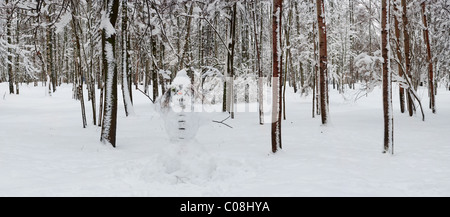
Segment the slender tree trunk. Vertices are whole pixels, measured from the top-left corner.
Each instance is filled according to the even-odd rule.
[[[151,81],[150,76],[150,64],[148,59],[146,60],[145,61],[145,71],[144,88],[144,92],[147,94],[149,94],[149,89],[150,79]]]
[[[235,70],[235,49],[237,40],[236,36],[237,22],[238,22],[237,17],[238,10],[237,5],[237,1],[234,5],[233,9],[233,13],[231,31],[231,42],[230,46],[231,50],[230,67],[230,86],[230,90],[231,106],[230,110],[231,114],[231,118],[234,119],[235,117],[235,107],[237,103],[237,97],[235,89],[235,79],[236,75]]]
[[[402,5],[403,9],[402,18],[403,22],[404,42],[405,62],[406,64],[405,71],[406,69],[405,76],[407,76],[411,79],[412,78],[411,73],[411,58],[410,53],[411,55],[410,48],[410,38],[407,27],[408,23],[407,12],[407,7],[406,0],[401,0]],[[409,115],[412,117],[414,114],[414,107],[413,109],[414,104],[413,100],[410,93],[408,93],[412,90],[408,90],[407,96],[408,100],[407,102],[408,106]],[[408,88],[412,89],[415,87],[411,86]]]
[[[158,69],[158,66],[156,65],[155,54],[157,53],[156,40],[156,36],[152,36],[151,38],[152,56],[152,63],[153,61],[152,68],[152,75],[153,99],[156,100],[159,95]]]
[[[299,64],[299,68],[298,72],[300,73],[294,73],[292,76],[292,82],[294,90],[294,93],[297,93],[298,91],[298,78],[300,75],[300,88],[303,89],[304,82],[303,78],[303,64],[301,61]],[[291,60],[292,62],[292,59]]]
[[[133,76],[133,71],[132,64],[129,64],[133,61],[131,57],[129,52],[126,53],[127,57],[127,75],[128,93],[129,93],[131,106],[133,106],[133,94],[132,90],[133,90],[132,86],[133,84],[132,80]],[[131,37],[128,33],[127,35],[127,51],[130,51],[131,49]]]
[[[312,102],[312,118],[315,118],[316,114],[316,93],[317,95],[316,91],[317,87],[316,89],[316,81],[317,75],[316,77],[317,71],[316,72],[315,67],[313,67],[313,72],[312,85],[313,89]]]
[[[14,80],[16,89],[16,93],[18,96],[20,91],[19,88],[19,81],[20,69],[19,64],[20,58],[19,53],[16,52],[15,67],[15,75]],[[19,36],[20,30],[20,20],[18,16],[16,24],[16,44],[19,44],[20,42]]]
[[[55,91],[56,93],[56,79],[54,66],[53,43],[53,30],[52,26],[48,26],[47,29],[47,56],[48,58],[47,62],[48,66],[47,66],[49,77],[50,75],[49,92],[52,88],[54,93]],[[49,14],[48,16],[48,22],[50,23],[52,22]],[[51,11],[49,8],[49,13],[51,13]],[[50,86],[51,84],[51,88]]]
[[[283,103],[282,107],[283,109],[283,120],[286,120],[286,98],[287,80],[289,73],[294,74],[292,68],[293,67],[289,68],[289,63],[292,62],[291,50],[290,45],[291,47],[290,37],[291,27],[293,19],[293,13],[294,9],[293,7],[293,3],[291,3],[289,10],[288,20],[288,24],[286,27],[286,51],[285,68],[283,80],[283,97],[282,95]]]
[[[131,99],[131,94],[129,86],[130,84],[128,79],[129,77],[130,71],[128,65],[128,39],[127,41],[128,33],[127,35],[128,29],[128,18],[127,11],[128,9],[127,4],[128,0],[122,0],[122,92],[126,116],[133,115],[134,111]]]
[[[369,53],[371,56],[372,52],[372,27],[373,23],[372,18],[371,16],[369,19],[369,28],[368,26],[369,30]],[[369,13],[372,13],[372,0],[369,0]]]
[[[66,54],[66,43],[68,43],[69,42],[68,37],[68,31],[65,30],[64,33],[64,38],[63,36],[64,43],[63,50],[63,63],[64,61],[63,67],[63,71],[65,71],[65,76],[66,78],[65,83],[68,84],[69,84],[70,80],[69,60],[69,55]]]
[[[8,62],[7,67],[9,84],[9,88],[10,94],[14,94],[14,78],[12,60],[12,50],[9,46],[7,49],[8,53],[8,58],[7,56]],[[12,43],[11,26],[11,22],[12,12],[10,8],[8,8],[7,11],[7,31],[6,29],[7,35],[7,43],[11,45]],[[6,0],[5,4],[7,5],[9,4],[9,0]]]
[[[384,121],[384,153],[389,153],[394,154],[393,144],[394,140],[393,135],[393,119],[392,96],[392,74],[390,70],[390,63],[389,32],[389,21],[390,9],[389,5],[388,0],[382,0],[382,34],[382,56],[384,60],[383,63],[383,99]]]
[[[396,12],[395,15],[395,34],[397,42],[396,50],[398,61],[399,59],[398,70],[399,76],[401,77],[405,76],[403,74],[402,64],[401,66],[402,61],[402,57],[400,43],[400,36],[399,19]],[[400,100],[400,105],[401,113],[405,113],[405,92],[404,88],[400,86],[400,94],[399,92]],[[398,9],[399,5],[395,5],[394,9],[397,13]]]
[[[319,94],[318,76],[319,66],[319,58],[317,50],[317,43],[316,39],[317,37],[316,30],[316,26],[317,25],[313,24],[313,35],[312,39],[314,50],[313,56],[314,62],[314,66],[312,66],[313,76],[312,82],[313,82],[312,86],[313,86],[313,100],[312,110],[313,114],[312,117],[315,118],[316,114],[320,116],[320,112],[319,105],[320,107]],[[314,2],[314,0],[311,0],[312,5]]]
[[[165,47],[163,42],[161,40],[160,45],[160,52],[159,50],[160,63],[161,69],[165,69],[165,65],[164,60],[165,56]],[[163,75],[161,74],[159,74],[159,78],[161,86],[162,92],[163,94],[166,93],[166,81]]]
[[[235,100],[234,85],[234,80],[235,74],[234,69],[234,65],[236,34],[237,12],[237,2],[236,2],[233,7],[231,23],[230,30],[230,38],[229,49],[228,64],[227,71],[228,69],[228,74],[229,78],[227,78],[229,82],[228,81],[227,88],[227,103],[229,107],[228,110],[231,114],[231,118],[234,119],[235,118],[234,105]]]
[[[78,34],[79,24],[77,19],[75,18],[77,17],[76,10],[76,5],[72,5],[72,26],[75,45],[75,57],[74,61],[75,65],[75,72],[77,75],[77,80],[74,85],[76,89],[77,95],[77,99],[80,100],[82,116],[83,128],[87,128],[87,123],[85,107],[83,89],[83,79],[81,61],[81,50],[80,39]]]
[[[198,68],[200,68],[205,65],[204,64],[205,62],[203,58],[204,54],[203,39],[205,33],[203,29],[202,20],[201,20],[199,21],[198,22]]]
[[[114,51],[116,46],[116,35],[115,31],[112,31],[116,23],[118,15],[119,4],[119,0],[106,0],[106,14],[109,15],[109,22],[106,20],[103,21],[103,26],[105,45],[103,52],[103,61],[106,71],[105,80],[106,78],[105,87],[105,103],[103,115],[103,124],[102,129],[101,140],[103,143],[113,145],[111,146],[116,147],[116,140],[117,118],[117,65],[115,64],[115,60],[116,56]]]
[[[350,14],[350,28],[351,32],[350,37],[350,67],[349,65],[350,70],[350,74],[352,78],[352,80],[351,82],[353,86],[353,89],[355,89],[355,83],[359,82],[359,77],[357,71],[355,74],[354,65],[354,57],[353,55],[355,42],[354,35],[354,11],[354,2],[353,0],[349,0]],[[343,87],[342,90],[340,91],[343,91]]]
[[[259,119],[260,125],[264,125],[264,107],[263,79],[263,75],[261,67],[261,57],[260,46],[258,38],[259,38],[258,33],[258,26],[256,12],[257,8],[258,0],[255,0],[254,5],[253,15],[254,25],[255,45],[256,55],[256,67],[258,74],[258,94],[259,114]]]
[[[272,152],[275,153],[280,149],[282,149],[282,137],[281,133],[282,111],[282,82],[283,78],[282,71],[282,58],[281,43],[282,39],[281,35],[282,27],[282,6],[283,0],[274,0],[273,19],[273,27],[272,31],[273,35],[273,82],[272,86],[273,90],[272,127]]]
[[[327,51],[327,34],[325,20],[325,13],[324,4],[323,0],[317,0],[317,12],[319,32],[319,40],[320,70],[320,90],[321,110],[322,124],[325,125],[328,123],[328,73],[327,66],[328,62]]]
[[[88,84],[89,88],[89,93],[91,101],[93,124],[97,126],[97,119],[96,102],[96,98],[95,79],[98,74],[100,74],[98,69],[98,73],[94,72],[96,71],[94,65],[95,58],[93,56],[91,59],[90,57],[90,62],[88,75],[90,79],[90,84]],[[89,30],[88,37],[89,35],[90,46],[90,50],[89,52],[92,57],[94,54],[95,45],[95,41],[92,33]],[[87,0],[87,7],[88,13],[93,13],[92,10],[92,1],[94,0]],[[92,27],[93,19],[89,19],[88,22],[88,28],[91,29]],[[101,82],[99,79],[98,81],[99,85]],[[101,64],[98,64],[98,68],[99,66]],[[64,53],[64,48],[63,51]]]
[[[107,72],[106,67],[105,69],[106,63],[104,62],[106,59],[103,51],[102,54],[102,67],[101,74],[99,82],[100,89],[99,104],[99,114],[98,125],[99,127],[103,126],[103,115],[105,96],[104,92],[105,90],[105,77]],[[102,51],[106,50],[105,49],[106,41],[104,40],[105,38],[105,34],[103,30],[102,29],[102,34],[101,32],[102,38],[101,42],[102,46]]]
[[[185,39],[185,43],[183,53],[180,64],[180,69],[187,68],[185,67],[190,68],[191,60],[189,57],[190,57],[190,43],[191,31],[192,17],[194,6],[194,2],[192,2],[189,11],[189,17],[186,18],[186,27],[187,29]]]
[[[300,85],[300,89],[302,90],[302,94],[303,94],[304,82],[303,65],[303,61],[299,61],[299,68],[298,73],[294,73],[292,77],[294,90],[294,94],[298,92],[298,85]],[[300,22],[299,7],[298,9],[299,2],[295,2],[295,18],[297,35],[300,35]],[[298,81],[300,78],[300,82]]]
[[[435,112],[436,114],[435,101],[435,95],[434,80],[434,76],[432,59],[432,55],[430,41],[429,34],[427,17],[426,12],[426,4],[424,1],[422,4],[422,8],[424,29],[424,39],[427,46],[427,50],[428,74],[429,89],[430,103],[430,108],[434,114]]]
[[[195,75],[193,69],[192,70],[193,59],[190,40],[191,39],[191,35],[192,27],[191,29],[192,23],[192,17],[194,10],[194,3],[196,2],[192,2],[189,11],[189,15],[186,19],[186,23],[187,31],[185,38],[185,42],[182,60],[181,65],[181,69],[186,68],[187,70],[188,77],[190,78],[192,84],[194,84]],[[194,98],[192,98],[192,100],[191,109],[194,110]],[[194,94],[192,91],[192,95]]]

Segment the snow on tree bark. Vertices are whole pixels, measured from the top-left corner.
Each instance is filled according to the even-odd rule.
[[[101,26],[104,33],[105,46],[103,51],[104,57],[103,55],[106,70],[105,79],[105,99],[103,117],[103,121],[101,139],[102,143],[113,145],[111,146],[116,147],[117,112],[117,67],[115,57],[115,48],[116,36],[115,25],[118,16],[119,0],[107,0],[106,3],[107,8],[103,15]]]
[[[128,1],[126,0],[122,0],[122,92],[126,116],[133,115],[134,115],[134,111],[131,98],[131,94],[128,80],[129,76],[128,59],[128,40],[127,42],[128,33],[127,35],[128,29],[128,16],[127,12],[128,8],[127,5]]]
[[[390,34],[389,25],[390,5],[387,0],[382,0],[382,8],[381,25],[382,44],[381,51],[382,49],[383,65],[383,100],[384,122],[384,153],[389,153],[394,154],[394,150],[393,125],[393,118],[392,95],[392,75],[390,67],[390,47],[389,42]]]
[[[272,86],[273,90],[272,115],[272,131],[271,135],[272,141],[272,152],[275,153],[280,149],[282,149],[281,120],[282,116],[282,79],[282,56],[281,43],[282,11],[282,0],[274,0],[273,19],[273,37],[273,82]]]

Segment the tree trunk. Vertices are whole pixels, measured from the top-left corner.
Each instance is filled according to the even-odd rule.
[[[192,18],[194,7],[194,3],[196,2],[192,2],[189,11],[189,16],[187,17],[186,22],[187,32],[185,38],[185,42],[182,60],[180,67],[181,69],[186,68],[187,70],[188,77],[190,78],[191,82],[191,84],[194,84],[194,79],[195,75],[193,69],[192,70],[193,59],[191,49],[191,45],[190,41],[192,28],[191,29],[192,22]],[[192,102],[191,107],[192,111],[194,108],[194,98],[192,98]],[[191,94],[194,95],[193,91]]]
[[[256,13],[258,0],[256,0],[254,4],[254,8],[253,13],[255,42],[256,58],[256,67],[258,74],[258,94],[259,114],[259,119],[260,125],[264,125],[264,107],[263,79],[263,75],[261,67],[261,57],[260,46],[258,38],[259,38],[258,33],[258,26]]]
[[[394,142],[393,135],[393,119],[392,96],[392,75],[390,69],[390,63],[389,32],[389,20],[390,8],[387,0],[382,0],[382,28],[381,32],[382,38],[382,56],[384,60],[383,63],[383,99],[384,121],[384,153],[389,153],[394,154],[393,143]]]
[[[312,87],[313,91],[312,100],[312,118],[315,118],[316,116],[316,88],[317,90],[316,85],[317,71],[314,69],[317,67],[313,67],[313,72]],[[316,52],[315,50],[314,52]],[[315,45],[315,42],[314,43]]]
[[[156,65],[155,54],[157,53],[156,40],[156,36],[152,36],[151,38],[152,56],[152,63],[153,61],[152,68],[152,75],[153,99],[156,100],[159,95],[158,69],[158,66]]]
[[[399,61],[398,65],[398,69],[399,77],[403,77],[404,75],[403,76],[402,61],[402,57],[400,43],[400,37],[399,18],[398,19],[397,14],[396,12],[395,14],[395,32],[397,43],[396,49],[397,57]],[[400,99],[400,105],[401,113],[405,113],[405,91],[403,87],[400,87],[400,94],[399,92]],[[397,13],[398,9],[399,5],[395,5],[394,9]]]
[[[128,9],[127,4],[128,0],[122,0],[122,92],[124,104],[125,112],[127,117],[134,114],[133,105],[132,106],[131,95],[129,86],[130,84],[128,79],[129,77],[130,71],[128,65],[128,39],[127,41],[128,33],[127,35],[128,29],[128,18],[127,11]]]
[[[194,3],[192,1],[189,11],[189,15],[186,19],[186,26],[187,30],[185,38],[185,43],[183,53],[180,64],[180,69],[187,68],[185,67],[190,68],[191,61],[189,53],[190,53],[190,45],[191,29],[192,17],[194,7]]]
[[[313,76],[313,85],[312,83],[313,88],[312,111],[313,115],[312,116],[314,119],[316,115],[320,115],[320,110],[319,108],[320,104],[319,100],[319,96],[318,73],[319,68],[318,63],[319,65],[319,59],[317,50],[317,46],[316,35],[317,37],[316,30],[316,26],[317,25],[313,24],[313,35],[312,39],[314,50],[313,56],[314,62],[314,66],[312,66]],[[315,0],[311,0],[312,6]]]
[[[75,73],[77,74],[77,78],[74,84],[74,87],[77,94],[77,99],[80,100],[82,117],[83,127],[84,128],[88,127],[87,126],[86,114],[85,107],[83,89],[83,79],[81,61],[81,50],[80,39],[77,31],[80,27],[79,26],[78,20],[75,18],[77,17],[76,10],[76,5],[72,4],[72,25],[75,47],[74,51],[75,55],[74,61],[75,67]],[[53,79],[52,82],[53,84]]]
[[[426,4],[424,1],[422,4],[422,8],[424,29],[424,39],[427,46],[427,50],[428,74],[429,88],[430,104],[430,108],[434,114],[435,112],[436,114],[435,102],[435,98],[434,77],[433,68],[432,57],[431,48],[429,34],[427,17],[426,12]]]
[[[104,18],[103,23],[103,28],[104,36],[103,38],[105,45],[103,52],[103,62],[106,69],[105,81],[105,103],[103,115],[103,124],[102,129],[101,140],[103,143],[113,145],[111,146],[116,147],[116,140],[117,118],[117,66],[115,63],[115,50],[116,34],[113,30],[117,20],[118,14],[119,4],[119,0],[106,0],[106,14],[110,16],[108,21],[107,18]]]
[[[283,120],[286,120],[286,98],[287,80],[289,73],[294,75],[292,65],[289,69],[289,62],[292,62],[291,50],[290,45],[291,47],[290,36],[293,13],[294,8],[292,2],[289,9],[288,21],[288,25],[286,27],[286,43],[285,47],[286,47],[285,68],[283,80],[283,94],[282,98],[283,100],[282,104],[283,114]]]
[[[163,41],[161,41],[160,44],[160,49],[159,53],[160,59],[160,63],[161,69],[166,69],[164,68],[165,66],[164,60],[165,56],[165,47]],[[161,86],[162,92],[163,94],[166,93],[166,81],[163,75],[161,74],[159,74],[159,78]]]
[[[355,23],[354,16],[354,2],[353,0],[349,0],[350,14],[350,28],[351,32],[350,37],[350,66],[349,64],[351,78],[351,82],[353,86],[353,89],[355,89],[355,83],[359,82],[359,77],[357,71],[355,75],[354,64],[354,57],[353,55],[355,42],[354,33],[354,27]],[[343,91],[343,89],[339,91]]]
[[[18,96],[20,92],[19,85],[19,80],[20,64],[19,66],[20,57],[18,52],[16,52],[15,67],[15,76],[14,80],[16,89],[16,93]],[[17,18],[16,27],[16,44],[19,44],[20,42],[20,36],[19,38],[20,28],[19,22],[20,20],[21,19]]]
[[[273,19],[273,30],[272,28],[273,38],[273,82],[272,86],[273,90],[272,117],[272,130],[271,134],[272,142],[272,152],[275,153],[280,149],[282,149],[281,123],[282,113],[282,82],[283,78],[282,71],[282,58],[281,43],[282,39],[281,35],[282,21],[282,6],[283,0],[274,0]]]
[[[47,64],[48,64],[47,68],[48,72],[47,72],[50,77],[49,90],[53,89],[53,92],[56,92],[56,79],[54,66],[53,43],[53,30],[52,26],[48,26],[47,29]],[[49,14],[47,17],[49,23],[51,23],[52,22]],[[47,13],[51,13],[51,11],[49,7],[49,12]]]
[[[88,86],[90,99],[91,101],[93,124],[97,126],[97,118],[96,103],[96,99],[95,80],[97,75],[100,74],[100,69],[96,72],[95,68],[99,69],[100,64],[96,64],[99,66],[95,67],[94,66],[94,61],[97,59],[92,57],[91,56],[90,60],[88,76],[90,78]],[[94,54],[95,46],[95,42],[93,34],[89,31],[88,38],[89,36],[90,46],[90,55],[93,56]],[[92,13],[92,0],[87,0],[87,5],[88,13]],[[92,27],[93,19],[88,20],[89,28],[90,30]],[[98,81],[99,85],[101,82],[99,79]],[[64,49],[63,47],[63,52],[61,53],[64,53]],[[60,56],[64,56],[63,54]]]
[[[12,50],[9,46],[7,49],[8,53],[8,58],[7,56],[8,62],[7,67],[9,84],[9,88],[10,94],[14,94],[14,78],[12,60]],[[11,14],[12,12],[10,8],[8,8],[7,11],[7,42],[10,46],[12,44],[11,25],[11,19],[12,15]],[[8,5],[9,1],[10,0],[6,0],[5,4]]]
[[[103,115],[105,96],[105,78],[107,71],[105,67],[106,65],[104,61],[106,60],[104,53],[106,42],[104,39],[105,39],[105,35],[103,31],[102,29],[101,38],[102,38],[101,43],[102,50],[101,61],[101,66],[102,64],[99,82],[100,93],[99,100],[99,108],[98,125],[99,127],[103,126]]]
[[[227,60],[228,64],[227,68],[228,74],[227,94],[227,98],[228,110],[231,114],[231,118],[234,119],[235,118],[234,105],[235,100],[234,85],[234,79],[235,75],[234,70],[234,65],[236,34],[237,12],[237,2],[236,2],[233,7],[231,22],[230,31],[230,39],[228,56]]]
[[[132,93],[133,87],[132,89],[133,83],[132,79],[133,77],[133,70],[131,62],[133,61],[131,57],[130,58],[130,54],[128,51],[132,50],[131,49],[131,37],[128,33],[127,35],[127,54],[126,52],[127,58],[127,79],[126,79],[128,86],[128,94],[129,92],[131,106],[133,107],[133,91]]]
[[[317,12],[319,32],[319,41],[320,69],[320,95],[322,124],[325,125],[328,123],[328,80],[327,63],[328,65],[327,56],[327,34],[325,20],[325,11],[324,4],[323,0],[317,0]]]
[[[408,76],[411,80],[411,72],[410,74],[411,67],[410,46],[410,37],[407,28],[408,22],[407,13],[407,9],[406,0],[401,0],[402,5],[403,9],[402,18],[403,22],[404,42],[405,50],[404,48],[405,56],[405,62],[406,64],[405,71],[406,69],[405,76]],[[408,100],[408,102],[407,100],[409,115],[412,117],[414,114],[414,107],[413,109],[414,103],[410,93],[409,94],[409,90],[407,96]],[[415,87],[411,86],[409,88],[413,89]]]
[[[146,59],[145,62],[145,71],[144,88],[144,92],[149,95],[149,89],[150,79],[151,81],[150,76],[150,64],[148,59]]]

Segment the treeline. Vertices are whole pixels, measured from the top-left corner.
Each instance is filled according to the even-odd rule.
[[[359,84],[368,91],[382,83],[382,68],[384,60],[382,53],[382,1],[372,0],[283,0],[230,0],[226,1],[214,0],[138,0],[2,0],[0,4],[0,82],[9,82],[10,94],[19,94],[21,83],[48,86],[51,95],[62,83],[74,84],[74,98],[80,100],[83,113],[83,126],[87,126],[84,98],[88,98],[93,114],[92,124],[103,126],[102,138],[115,146],[115,116],[117,112],[117,84],[121,84],[126,114],[133,114],[131,88],[138,88],[154,100],[164,92],[178,71],[186,70],[189,76],[202,78],[213,75],[232,78],[223,80],[222,89],[215,101],[223,103],[224,110],[233,113],[233,107],[229,104],[235,101],[237,80],[249,80],[274,76],[275,53],[280,56],[280,66],[281,90],[291,86],[295,92],[313,96],[313,117],[326,112],[328,85],[342,92]],[[439,85],[445,85],[450,89],[450,0],[413,1],[391,0],[386,2],[389,12],[387,22],[390,37],[387,42],[389,47],[390,71],[393,81],[402,84],[401,110],[413,114],[418,108],[414,94],[420,85],[430,88],[429,97],[433,98]],[[274,32],[275,6],[282,8],[278,30]],[[259,81],[257,87],[257,98],[261,101],[263,83]],[[279,49],[273,48],[274,35],[279,33]],[[83,97],[83,89],[87,89],[88,95]],[[326,125],[326,117],[321,121]],[[100,89],[100,96],[95,94]]]

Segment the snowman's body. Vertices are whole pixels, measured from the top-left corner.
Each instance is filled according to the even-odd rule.
[[[186,143],[195,138],[199,127],[199,118],[193,110],[194,94],[191,82],[186,72],[182,71],[177,74],[177,75],[170,86],[168,90],[160,99],[160,106],[163,119],[164,118],[166,130],[172,142],[177,142]]]

